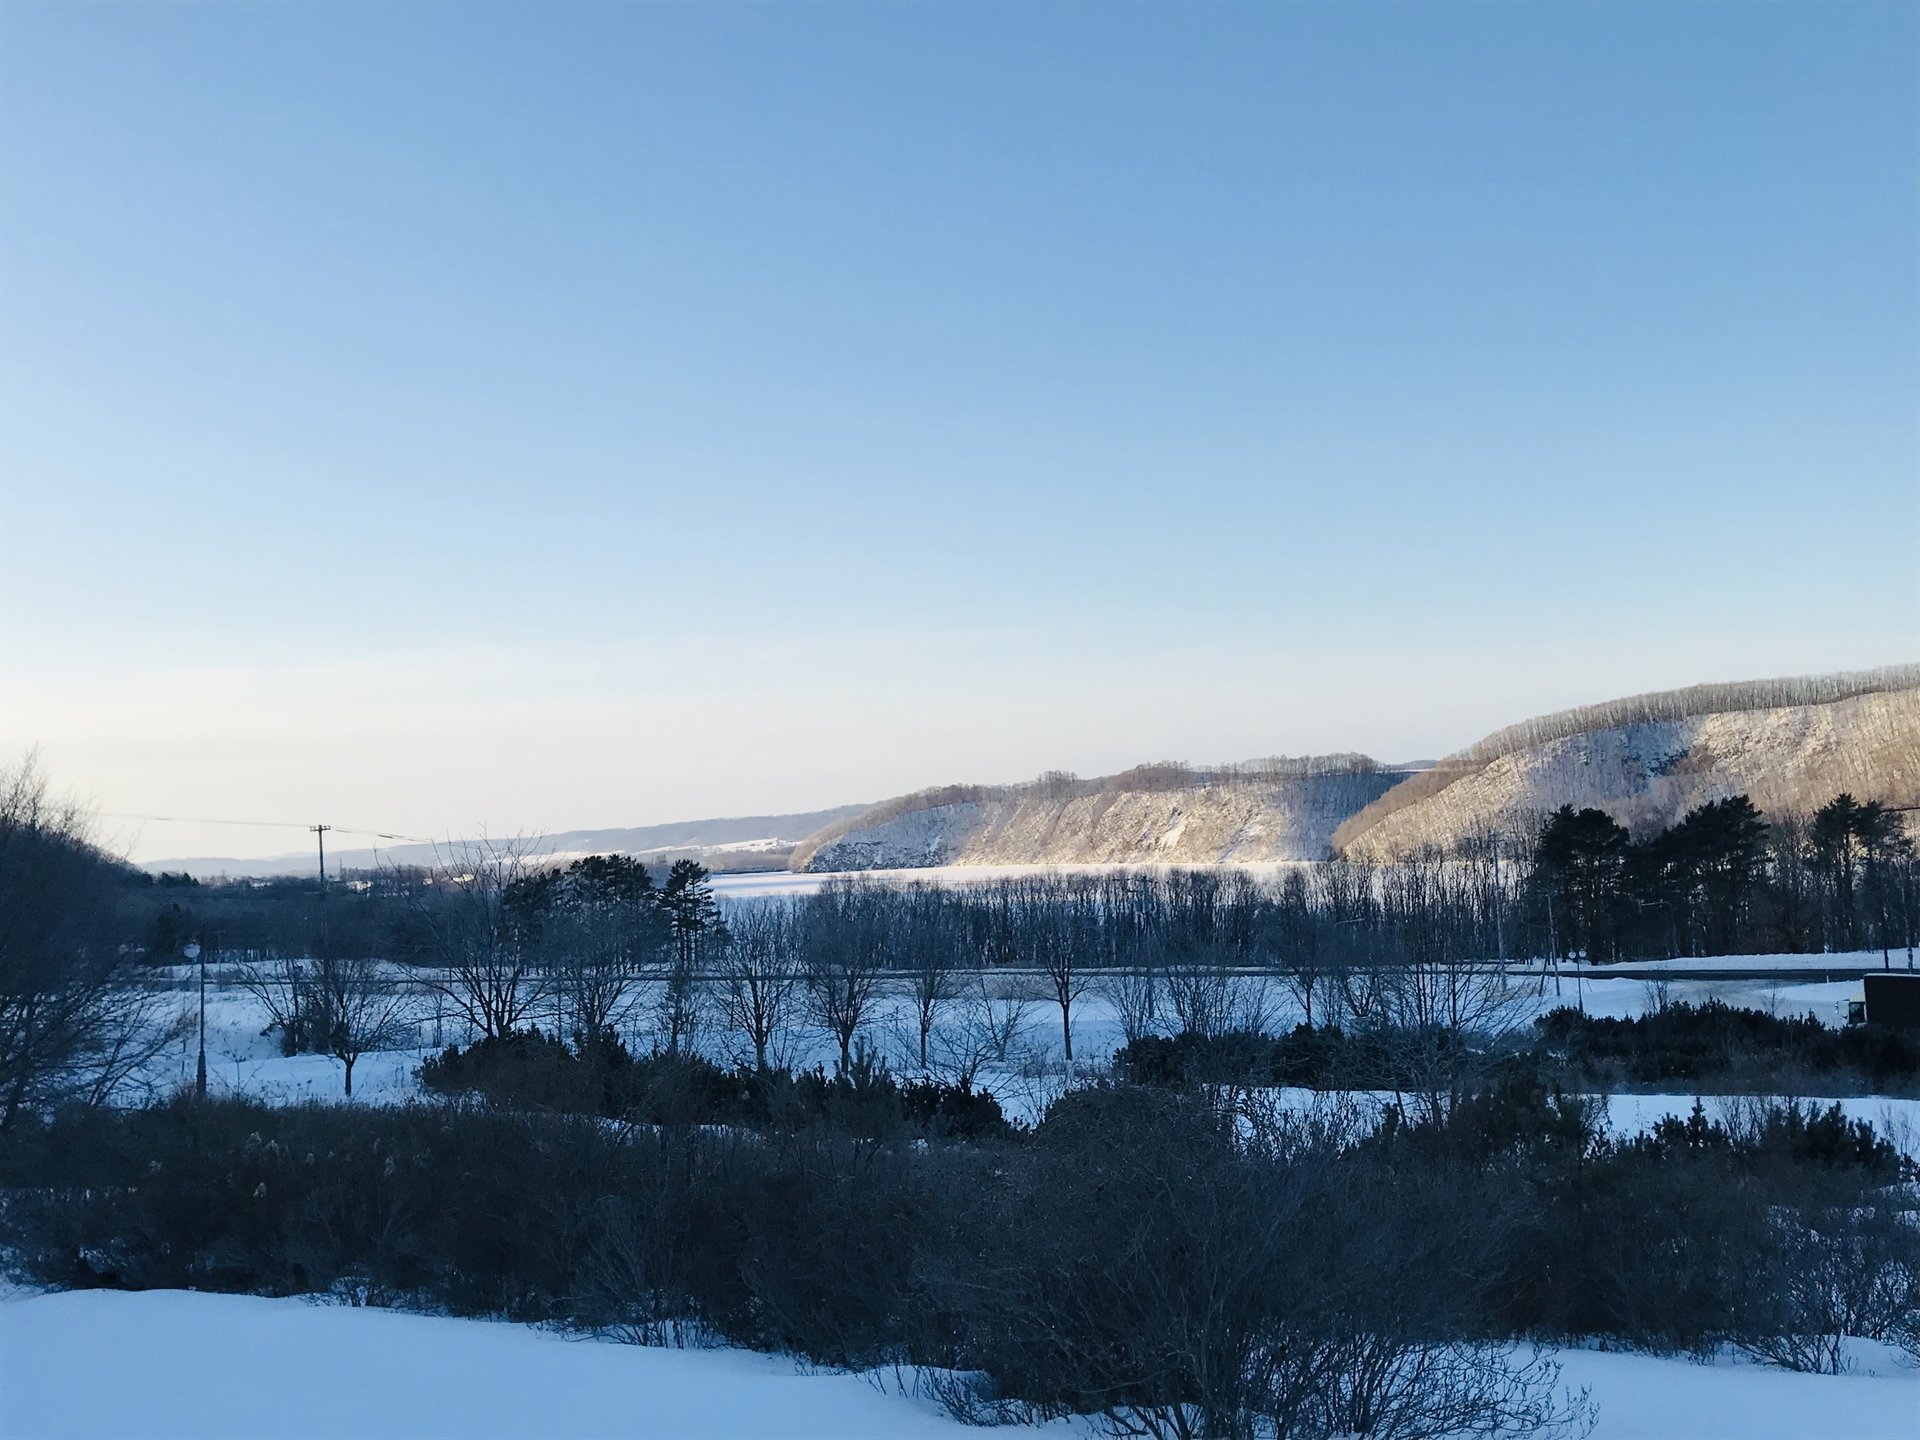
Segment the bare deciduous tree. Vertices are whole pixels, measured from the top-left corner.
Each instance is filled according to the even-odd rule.
[[[782,1052],[804,990],[798,954],[800,921],[795,907],[786,901],[768,900],[742,907],[728,920],[728,940],[720,947],[716,965],[727,1024],[751,1049],[756,1070],[762,1073],[787,1059]]]
[[[996,977],[977,970],[969,976],[960,998],[962,1014],[957,1022],[943,1027],[936,1038],[945,1065],[956,1081],[972,1086],[988,1064],[1005,1067],[1011,1060],[1025,1026],[1031,1002],[1012,977]]]
[[[967,953],[961,928],[948,920],[944,892],[935,887],[917,883],[907,887],[904,898],[907,906],[904,961],[917,1029],[919,1067],[925,1072],[930,1065],[930,1041],[943,1008],[958,996],[961,971],[979,959]]]
[[[326,954],[308,959],[285,958],[244,969],[240,984],[260,1001],[276,1027],[281,1030],[290,1052],[306,1050],[330,1056],[343,1064],[345,1096],[352,1097],[355,1064],[364,1055],[406,1043],[413,1036],[404,989],[369,958],[352,955]]]
[[[1097,886],[1068,876],[1024,876],[985,889],[992,920],[988,959],[993,963],[1038,974],[1041,987],[1060,1013],[1064,1058],[1073,1061],[1072,1011],[1092,983],[1100,930]]]
[[[877,888],[866,881],[834,881],[811,897],[805,909],[803,946],[805,983],[813,1017],[836,1041],[838,1074],[851,1072],[854,1040],[868,1019],[887,960],[885,928],[880,919]]]
[[[1137,947],[1127,964],[1106,977],[1102,988],[1120,1020],[1123,1039],[1130,1044],[1154,1033],[1160,979],[1143,947]]]
[[[1272,928],[1271,945],[1287,984],[1301,1008],[1305,1024],[1315,1025],[1315,996],[1326,973],[1321,924],[1307,872],[1295,866],[1282,876]]]
[[[479,1035],[496,1039],[513,1031],[541,1012],[554,983],[551,973],[539,964],[529,902],[544,873],[536,864],[530,843],[517,840],[468,842],[444,854],[427,883],[408,890],[409,907],[431,962],[421,980]]]

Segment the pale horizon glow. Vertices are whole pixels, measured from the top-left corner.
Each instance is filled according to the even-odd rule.
[[[1441,756],[1528,715],[1689,683],[1873,667],[1920,658],[1920,13],[1904,3],[1429,5],[797,5],[12,3],[0,28],[0,761],[37,746],[50,781],[108,812],[339,823],[437,839],[820,809],[945,783],[1357,749],[1387,762]],[[301,851],[300,832],[102,820],[105,838],[137,859]]]

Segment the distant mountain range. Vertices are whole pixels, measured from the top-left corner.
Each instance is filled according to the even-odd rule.
[[[538,852],[562,860],[585,854],[616,853],[697,857],[714,868],[784,868],[794,846],[822,828],[869,810],[869,805],[855,804],[792,814],[718,818],[633,827],[570,830],[532,838]],[[234,876],[264,877],[315,873],[317,862],[314,850],[261,859],[222,857],[186,857],[143,862],[141,868],[155,873],[184,871],[197,877]],[[446,845],[402,843],[373,849],[329,849],[327,860],[330,875],[394,864],[432,866],[460,841]]]
[[[1491,830],[1515,837],[1531,834],[1543,815],[1565,803],[1601,808],[1634,829],[1668,824],[1705,801],[1746,792],[1765,813],[1814,809],[1840,791],[1899,807],[1920,806],[1920,664],[1864,672],[1708,685],[1640,695],[1521,722],[1440,761],[1384,765],[1358,754],[1268,760],[1200,768],[1166,761],[1091,780],[1056,771],[1024,785],[950,785],[882,802],[801,813],[562,832],[538,838],[538,849],[558,860],[595,852],[697,858],[711,867],[831,871],[963,865],[1250,863],[1323,859],[1337,851],[1383,858],[1455,844]],[[303,852],[264,860],[199,857],[148,862],[144,868],[206,876],[312,874],[314,857]],[[330,872],[437,862],[447,847],[401,844],[328,854]]]
[[[1011,787],[949,787],[887,802],[833,825],[795,849],[794,868],[833,870],[940,865],[1231,863],[1322,859],[1338,851],[1386,858],[1425,849],[1446,850],[1479,833],[1530,836],[1546,813],[1567,803],[1604,809],[1634,829],[1668,824],[1705,801],[1746,792],[1763,811],[1813,810],[1840,791],[1897,806],[1920,805],[1920,664],[1845,674],[1708,685],[1636,696],[1522,722],[1435,764],[1383,766],[1357,754],[1191,771],[1184,766],[1149,766],[1091,782],[1062,777]]]

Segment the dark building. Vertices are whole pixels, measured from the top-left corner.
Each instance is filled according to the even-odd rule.
[[[1907,1029],[1920,1029],[1920,973],[1899,974],[1883,973],[1864,976],[1864,1020],[1869,1023]]]

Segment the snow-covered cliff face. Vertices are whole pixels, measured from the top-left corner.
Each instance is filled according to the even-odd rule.
[[[1530,830],[1540,816],[1564,804],[1602,808],[1633,828],[1671,824],[1696,805],[1745,792],[1763,812],[1811,811],[1841,792],[1894,805],[1920,804],[1920,690],[1898,690],[1825,703],[1711,714],[1617,726],[1530,745],[1460,772],[1444,785],[1446,763],[1348,822],[1337,840],[1346,852],[1384,858],[1429,846],[1446,847],[1477,833],[1498,830],[1511,835]]]
[[[825,871],[953,865],[1215,863],[1319,859],[1328,856],[1334,828],[1395,783],[1396,774],[1363,772],[1308,775],[1293,778],[1146,791],[1113,790],[1059,798],[1028,795],[915,809],[824,836],[795,856],[798,868]]]

